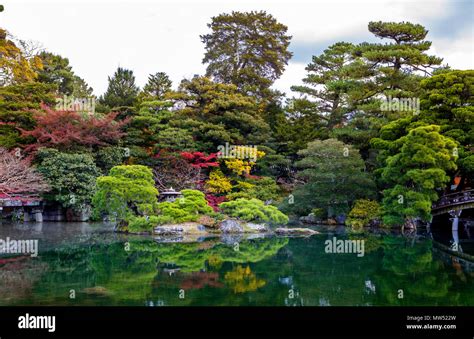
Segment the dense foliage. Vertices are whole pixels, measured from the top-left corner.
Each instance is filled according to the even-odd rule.
[[[154,186],[154,182],[151,169],[141,165],[123,165],[113,167],[110,171],[109,175],[97,178],[97,190],[93,198],[94,212],[95,219],[103,216],[107,216],[118,221],[125,220],[130,217],[137,215],[151,215],[157,207],[157,199],[158,191]]]
[[[38,49],[0,29],[0,148],[9,165],[22,167],[25,183],[3,181],[2,191],[41,194],[53,204],[81,208],[93,203],[95,218],[107,217],[128,224],[130,230],[147,230],[160,223],[191,221],[220,212],[247,220],[286,222],[287,218],[275,206],[297,218],[312,213],[319,218],[348,219],[348,224],[359,226],[380,218],[385,225],[401,226],[431,220],[431,205],[441,194],[470,187],[474,171],[473,136],[473,70],[453,70],[442,64],[442,58],[429,54],[428,28],[409,22],[369,22],[368,29],[380,42],[336,42],[309,60],[302,83],[291,87],[298,97],[287,97],[270,87],[282,75],[291,57],[289,28],[264,11],[224,13],[211,18],[207,32],[200,37],[204,45],[206,73],[182,80],[175,88],[167,73],[153,71],[142,89],[137,85],[133,71],[120,67],[109,77],[107,90],[97,99],[87,82],[76,74],[67,57]],[[158,203],[158,192],[172,187],[183,192],[184,201]],[[23,188],[33,177],[38,179],[29,192]],[[77,103],[92,103],[85,111],[77,108]],[[57,106],[65,100],[69,105]]]
[[[196,190],[183,190],[182,193],[183,197],[178,199],[173,202],[163,202],[158,204],[158,209],[160,212],[158,219],[158,223],[176,223],[190,221],[196,221],[200,215],[206,215],[213,214],[213,210],[207,203],[204,193]]]
[[[302,158],[297,164],[300,169],[299,176],[303,183],[297,186],[294,192],[294,204],[285,203],[285,209],[297,214],[302,213],[308,214],[313,209],[318,208],[323,210],[325,215],[332,217],[349,212],[351,205],[356,199],[373,197],[375,192],[375,186],[369,175],[365,171],[364,163],[357,150],[351,146],[334,139],[329,139],[322,141],[317,140],[308,144],[308,148],[299,152]]]
[[[349,213],[346,222],[347,225],[351,226],[356,229],[359,229],[372,223],[380,218],[381,212],[379,203],[376,201],[364,199],[359,199],[361,200],[356,200],[353,207]]]
[[[49,184],[52,190],[45,196],[49,200],[58,202],[64,207],[69,207],[78,208],[90,203],[95,190],[95,182],[99,172],[91,155],[78,153],[64,153],[54,149],[41,149],[37,154],[38,170]]]
[[[240,218],[246,221],[269,222],[281,224],[284,224],[288,222],[288,217],[277,209],[275,206],[265,205],[264,202],[258,199],[248,199],[240,198],[233,201],[225,202],[219,205],[220,209],[227,215]]]

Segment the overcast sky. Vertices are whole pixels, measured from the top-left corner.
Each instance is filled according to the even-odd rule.
[[[473,0],[435,0],[407,1],[393,0],[355,1],[251,0],[189,1],[101,0],[67,1],[0,0],[6,10],[0,14],[0,26],[19,38],[41,42],[45,49],[68,58],[76,74],[84,78],[93,88],[96,95],[102,94],[107,86],[107,77],[113,74],[118,66],[132,69],[136,76],[138,85],[143,86],[146,82],[148,74],[163,71],[169,74],[176,88],[181,79],[204,73],[205,67],[201,63],[205,50],[198,35],[208,33],[207,24],[212,16],[233,11],[266,10],[289,28],[289,34],[293,36],[290,48],[294,55],[282,77],[275,83],[274,87],[291,95],[289,87],[300,83],[305,74],[304,68],[313,55],[321,53],[327,46],[339,41],[358,42],[375,40],[367,29],[368,21],[408,21],[424,25],[430,31],[427,39],[433,42],[431,53],[444,58],[444,62],[457,69],[474,69],[474,19]]]

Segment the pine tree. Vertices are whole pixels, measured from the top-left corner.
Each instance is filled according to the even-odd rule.
[[[169,78],[167,74],[163,72],[159,72],[157,73],[149,75],[147,84],[143,87],[143,93],[148,96],[152,97],[156,100],[163,100],[165,93],[167,93],[171,90],[172,82]]]
[[[107,90],[103,96],[100,100],[100,103],[110,108],[111,109],[123,107],[129,107],[133,106],[136,102],[139,91],[138,87],[135,83],[135,76],[133,75],[133,71],[129,70],[119,67],[112,77],[107,78],[109,82]]]
[[[269,97],[272,93],[269,89],[273,82],[281,76],[292,54],[288,49],[291,37],[287,33],[287,27],[279,22],[272,16],[264,11],[253,12],[233,12],[229,14],[222,14],[212,18],[212,22],[207,26],[213,31],[200,37],[205,46],[206,52],[202,63],[208,63],[206,75],[218,82],[235,85],[245,93],[254,94],[261,98]]]

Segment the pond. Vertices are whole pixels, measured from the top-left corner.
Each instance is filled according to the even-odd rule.
[[[305,238],[291,238],[261,235],[246,237],[213,237],[189,243],[182,242],[178,239],[157,240],[150,236],[131,236],[113,233],[110,225],[82,223],[4,224],[0,225],[0,239],[38,239],[39,251],[37,258],[28,255],[0,256],[0,305],[69,305],[204,306],[333,306],[410,305],[474,305],[474,264],[452,256],[437,249],[429,236],[406,237],[388,232],[350,233],[343,227],[315,227],[321,234]],[[353,253],[326,253],[325,242],[335,236],[339,239],[364,240],[364,256]]]

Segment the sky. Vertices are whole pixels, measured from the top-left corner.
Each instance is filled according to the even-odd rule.
[[[68,58],[75,73],[85,79],[93,88],[96,95],[102,94],[107,88],[107,79],[119,66],[133,70],[138,84],[141,88],[146,82],[149,74],[163,71],[170,75],[175,88],[182,79],[205,73],[205,66],[201,63],[205,51],[199,35],[209,33],[207,25],[213,16],[234,11],[265,10],[288,27],[288,34],[293,37],[289,48],[294,54],[281,78],[276,81],[273,87],[292,97],[291,86],[301,84],[301,79],[305,77],[305,67],[311,60],[312,55],[317,55],[333,43],[343,41],[357,43],[365,41],[373,42],[380,41],[368,31],[367,26],[370,21],[407,21],[421,24],[429,30],[427,39],[433,42],[430,53],[444,58],[444,62],[456,69],[474,69],[474,0],[367,0],[363,1],[255,0],[216,0],[147,0],[0,0],[6,10],[0,14],[0,26],[18,38],[40,42],[46,50]]]

